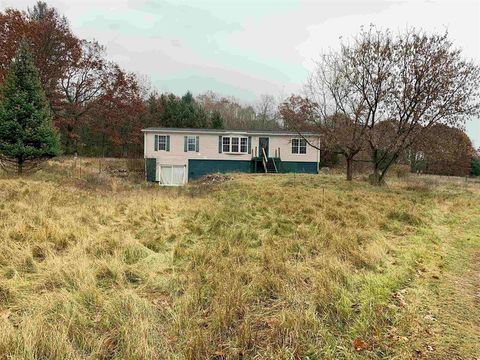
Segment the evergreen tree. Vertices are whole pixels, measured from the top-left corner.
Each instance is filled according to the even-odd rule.
[[[19,174],[26,170],[32,170],[42,161],[58,155],[60,151],[59,139],[58,135],[52,126],[52,117],[49,106],[40,82],[39,76],[26,42],[23,39],[7,73],[5,80],[0,89],[0,164],[4,169],[9,170],[14,166]]]
[[[178,123],[177,127],[188,128],[196,128],[196,113],[196,106],[195,101],[191,93],[187,92],[180,100],[178,106],[178,111],[177,115]]]
[[[178,106],[179,100],[172,94],[167,95],[163,94],[161,96],[161,103],[164,110],[160,117],[161,126],[166,127],[178,127],[179,125],[177,120]]]
[[[195,100],[191,92],[190,91],[186,91],[188,92],[184,95],[183,95],[181,99],[183,103],[188,104],[194,104],[195,102]]]
[[[475,156],[472,158],[471,165],[471,175],[474,176],[480,176],[480,156]]]
[[[49,11],[53,11],[53,9],[49,8],[46,2],[40,1],[36,1],[38,2],[34,5],[33,9],[28,8],[28,14],[29,18],[33,20],[38,21],[45,19],[48,15]]]
[[[195,101],[195,99],[191,93],[188,92],[180,98],[179,98],[172,94],[166,95],[162,94],[160,100],[163,112],[160,117],[160,122],[162,126],[167,127],[190,128],[207,128],[210,124],[209,117],[203,107]]]
[[[210,119],[211,125],[210,123],[211,128],[218,129],[223,129],[224,127],[224,120],[222,116],[219,111],[214,111],[211,117],[211,121]]]
[[[193,127],[198,128],[208,128],[209,124],[209,119],[207,114],[203,107],[195,102],[194,105],[194,116],[192,120],[193,120]]]

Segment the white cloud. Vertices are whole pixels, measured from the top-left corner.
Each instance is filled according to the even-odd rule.
[[[309,38],[297,47],[307,63],[318,56],[321,51],[330,48],[338,48],[340,37],[348,38],[358,32],[360,26],[373,24],[381,28],[388,28],[394,31],[401,31],[409,27],[421,28],[431,32],[443,32],[448,29],[450,37],[456,45],[462,48],[465,56],[480,60],[480,48],[479,3],[475,1],[464,2],[458,1],[410,1],[395,4],[379,13],[360,15],[352,15],[330,19],[320,24],[313,24],[308,26]]]

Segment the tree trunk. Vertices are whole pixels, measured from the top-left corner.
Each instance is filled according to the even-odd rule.
[[[391,166],[395,163],[398,158],[398,154],[393,154],[390,160],[385,163],[384,161],[383,165],[383,169],[380,169],[380,162],[376,156],[377,152],[375,150],[373,160],[374,166],[373,173],[370,178],[370,182],[374,185],[384,185],[385,183],[385,177],[387,173]]]
[[[373,169],[373,173],[369,176],[369,180],[370,184],[375,185],[377,186],[382,185],[382,179],[380,167],[380,162],[378,158],[378,150],[376,149],[372,149],[371,160],[372,158]]]
[[[72,153],[73,152],[77,152],[77,150],[74,138],[73,127],[72,128],[69,124],[66,128],[65,145],[65,153],[68,154]]]
[[[23,174],[23,163],[24,163],[23,159],[18,159],[17,164],[17,174]]]
[[[373,164],[373,172],[369,177],[369,182],[373,185],[377,185],[375,186],[382,185],[383,177],[380,170],[379,165],[375,160],[375,158],[374,157]]]
[[[104,132],[102,135],[101,148],[102,154],[102,158],[106,157],[105,156],[105,149],[106,137]]]
[[[381,172],[378,179],[378,184],[381,185],[385,183],[385,176],[387,172],[388,168],[387,168]]]
[[[353,159],[348,157],[346,159],[346,164],[347,166],[346,171],[346,175],[347,181],[352,181],[353,177]]]

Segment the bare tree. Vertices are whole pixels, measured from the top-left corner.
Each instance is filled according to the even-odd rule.
[[[322,136],[322,146],[327,148],[344,156],[347,167],[346,172],[347,180],[353,180],[353,160],[362,150],[366,149],[369,130],[379,117],[378,111],[379,105],[386,97],[387,90],[385,83],[388,78],[387,74],[392,66],[392,61],[388,56],[391,51],[391,45],[386,34],[371,31],[367,33],[362,31],[361,36],[354,39],[352,44],[342,43],[340,51],[323,55],[318,62],[305,87],[306,99],[312,105],[309,110],[314,113],[307,117],[309,124],[302,124],[298,116],[285,118],[285,105],[288,109],[288,102],[283,104],[284,109],[282,113],[286,122],[300,131],[306,128],[311,131],[318,131]],[[296,124],[292,124],[292,119],[296,119]],[[294,98],[290,98],[290,105]]]
[[[256,114],[256,119],[259,127],[265,130],[268,129],[278,129],[280,125],[279,124],[280,115],[278,111],[278,107],[276,99],[272,95],[262,94],[254,106]]]
[[[372,123],[368,141],[372,156],[373,168],[373,182],[382,183],[389,167],[408,149],[423,138],[428,130],[434,125],[443,124],[452,127],[462,127],[466,118],[477,115],[480,109],[479,94],[480,69],[474,62],[463,60],[460,50],[454,48],[452,42],[448,40],[448,33],[429,35],[424,32],[412,29],[394,37],[387,35],[393,45],[392,52],[389,56],[392,60],[393,65],[388,73],[386,98],[381,102],[381,110],[383,114],[383,122]]]
[[[262,124],[257,119],[257,112],[258,108],[256,109],[252,106],[247,104],[243,104],[237,99],[233,97],[227,97],[219,95],[210,91],[209,92],[199,95],[196,99],[206,111],[208,113],[218,112],[224,120],[224,127],[231,129],[246,129],[244,128],[257,129],[262,128]]]
[[[79,59],[69,67],[60,83],[59,87],[63,97],[62,102],[57,110],[58,117],[62,120],[59,123],[66,137],[67,149],[76,143],[77,130],[80,125],[82,120],[93,108],[96,104],[98,99],[104,95],[107,82],[109,65],[104,59],[104,48],[96,42],[92,42],[83,40],[81,44],[82,53]]]
[[[362,149],[363,140],[359,138],[362,131],[352,120],[340,112],[329,115],[325,118],[318,114],[321,113],[319,104],[301,96],[292,95],[279,106],[279,110],[287,128],[294,130],[311,146],[319,150],[327,150],[337,154],[341,154],[345,158],[346,164],[346,177],[349,181],[353,179],[353,161],[355,157]],[[322,136],[321,148],[317,145],[309,142],[308,138],[304,136],[304,132],[317,133]]]
[[[358,153],[366,148],[371,155],[373,167],[372,183],[381,184],[389,168],[408,148],[421,139],[425,131],[435,124],[444,124],[454,127],[461,126],[465,118],[479,113],[479,89],[477,85],[480,79],[479,67],[473,63],[462,59],[460,50],[454,49],[447,35],[431,35],[412,29],[394,36],[390,31],[381,31],[372,26],[367,30],[363,29],[350,43],[342,42],[340,51],[324,55],[318,63],[306,87],[306,94],[316,105],[317,116],[311,119],[324,138],[324,143],[334,147],[347,158],[347,178],[351,179],[351,162]]]

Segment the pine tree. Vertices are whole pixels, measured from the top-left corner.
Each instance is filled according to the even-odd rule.
[[[471,175],[474,176],[480,176],[480,156],[474,156],[471,161]]]
[[[21,173],[25,170],[33,170],[44,160],[54,157],[60,153],[59,137],[52,125],[52,117],[48,103],[41,85],[37,69],[34,64],[32,56],[28,49],[27,43],[23,39],[7,73],[5,80],[0,89],[0,164],[6,171],[16,167],[17,172]]]
[[[212,115],[211,116],[210,123],[210,127],[216,129],[223,129],[224,127],[224,120],[222,116],[219,111],[214,111]]]

